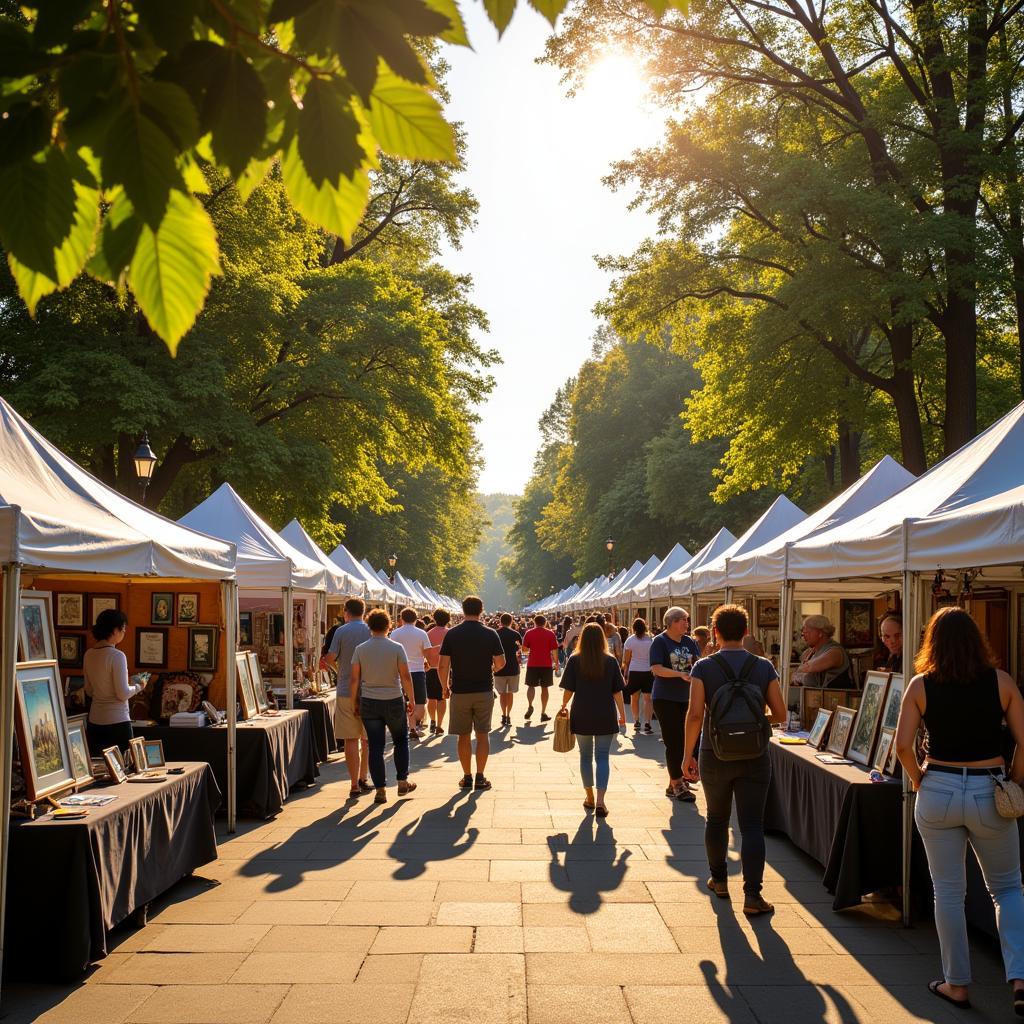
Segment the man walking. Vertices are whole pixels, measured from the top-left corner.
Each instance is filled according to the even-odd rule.
[[[538,685],[541,689],[541,722],[548,722],[551,718],[546,712],[550,688],[554,680],[554,673],[558,666],[558,642],[554,632],[546,627],[545,615],[539,614],[534,617],[534,627],[528,630],[523,638],[523,647],[528,653],[526,672],[528,707],[524,719],[529,720],[533,715],[535,689]]]
[[[448,631],[441,644],[438,671],[445,698],[451,700],[449,731],[458,737],[458,753],[463,773],[459,786],[463,789],[490,790],[492,785],[484,773],[489,753],[489,738],[494,700],[494,673],[505,666],[505,652],[497,632],[482,623],[483,603],[479,597],[467,596],[462,603],[464,621]],[[471,775],[472,751],[472,734],[476,734],[476,778]]]
[[[498,694],[501,710],[501,726],[511,726],[511,709],[515,694],[519,688],[520,674],[519,653],[522,642],[522,635],[512,628],[513,616],[504,612],[500,617],[500,626],[498,633],[504,652],[505,661],[503,667],[495,673],[495,690]]]
[[[368,780],[368,751],[367,736],[361,720],[353,713],[350,687],[352,658],[356,648],[371,637],[371,631],[363,620],[365,605],[361,599],[353,598],[345,602],[343,614],[344,623],[335,630],[328,653],[323,657],[326,664],[336,664],[337,670],[335,725],[336,738],[343,742],[346,765],[350,779],[350,800],[373,790]]]
[[[422,739],[419,728],[423,721],[427,698],[426,675],[426,659],[431,646],[431,641],[426,631],[416,625],[418,615],[414,609],[407,607],[400,612],[402,625],[392,631],[391,638],[402,645],[406,652],[413,687],[415,703],[415,711],[409,737],[416,739]]]

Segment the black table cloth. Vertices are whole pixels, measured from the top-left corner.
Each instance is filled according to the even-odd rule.
[[[183,774],[157,783],[130,783],[89,789],[88,794],[117,796],[115,801],[103,807],[92,807],[84,820],[56,821],[49,814],[34,821],[11,819],[4,951],[4,975],[10,979],[55,981],[76,979],[95,961],[107,955],[107,932],[191,872],[217,858],[214,818],[222,796],[209,764],[190,763]]]
[[[339,751],[338,744],[335,736],[334,721],[337,699],[336,693],[331,692],[312,697],[304,698],[296,701],[296,707],[305,710],[309,713],[310,725],[315,757],[318,763],[327,762],[329,754]]]
[[[291,788],[301,783],[312,784],[318,775],[309,715],[305,710],[295,709],[237,724],[237,813],[244,817],[267,818],[280,812]],[[194,728],[174,728],[167,726],[135,726],[136,733],[150,739],[161,739],[167,759],[205,761],[211,765],[221,790],[227,792],[227,726]]]

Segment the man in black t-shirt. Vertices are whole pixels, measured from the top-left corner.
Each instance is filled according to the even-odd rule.
[[[519,653],[521,649],[522,635],[512,628],[513,617],[508,613],[503,613],[500,617],[500,627],[497,631],[503,647],[505,661],[503,667],[495,673],[494,688],[498,695],[501,709],[501,726],[511,726],[511,710],[515,693],[519,690],[520,673]]]
[[[471,596],[463,599],[464,622],[448,631],[443,640],[439,654],[438,672],[445,698],[451,698],[449,722],[449,732],[458,736],[458,753],[463,772],[460,788],[486,790],[492,788],[484,773],[489,751],[489,738],[494,700],[494,673],[505,667],[505,651],[497,632],[480,621],[484,605],[479,597]],[[473,731],[476,735],[476,774],[475,783],[471,773]]]

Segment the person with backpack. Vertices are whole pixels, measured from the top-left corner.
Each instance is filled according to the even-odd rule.
[[[772,722],[786,722],[787,712],[776,670],[769,660],[751,654],[742,647],[748,626],[747,610],[737,605],[722,605],[713,613],[711,629],[718,652],[695,663],[690,674],[690,701],[686,722],[684,771],[689,780],[701,779],[706,802],[705,844],[711,873],[706,885],[717,898],[729,899],[727,869],[728,833],[734,798],[741,837],[741,857],[744,891],[743,912],[749,916],[773,913],[774,907],[761,896],[765,861],[764,812],[772,770],[768,748]],[[692,752],[700,736],[699,768]]]

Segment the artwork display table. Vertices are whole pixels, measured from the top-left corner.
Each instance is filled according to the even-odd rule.
[[[315,756],[317,763],[326,762],[330,754],[338,751],[339,747],[335,735],[334,721],[337,699],[335,691],[312,697],[303,698],[296,701],[296,707],[308,711]]]
[[[276,716],[258,718],[237,724],[237,792],[238,814],[245,817],[268,818],[280,812],[291,788],[301,783],[312,784],[318,775],[309,713],[300,709],[279,712]],[[137,734],[162,741],[167,759],[204,761],[211,765],[222,792],[227,791],[227,726],[223,725],[197,728],[172,728],[168,726],[136,726]]]
[[[107,932],[199,867],[218,858],[214,822],[222,794],[208,763],[187,763],[184,774],[155,783],[92,787],[87,794],[118,797],[104,807],[91,807],[85,819],[58,822],[48,814],[34,821],[12,819],[10,827],[10,850],[4,944],[4,975],[9,979],[57,981],[75,980],[95,961],[107,955]]]

